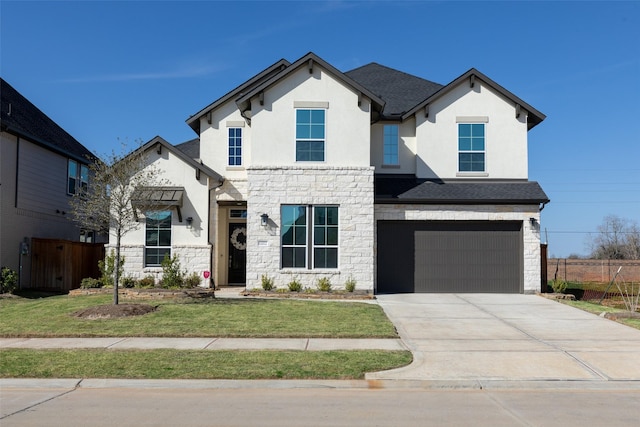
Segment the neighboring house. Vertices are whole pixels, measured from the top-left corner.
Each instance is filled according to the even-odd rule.
[[[350,278],[357,282],[357,288],[378,292],[532,292],[540,290],[540,211],[549,200],[538,184],[528,180],[527,132],[546,118],[542,113],[473,68],[444,86],[373,63],[343,73],[311,52],[293,63],[282,59],[187,119],[187,123],[200,138],[172,148],[158,138],[144,145],[165,171],[169,171],[171,185],[183,189],[182,212],[149,213],[149,219],[123,243],[138,262],[126,261],[127,272],[138,276],[158,271],[157,259],[142,260],[142,251],[157,249],[159,243],[151,237],[162,234],[158,218],[166,218],[162,250],[178,256],[189,271],[211,270],[215,285],[244,284],[249,288],[260,287],[263,274],[274,279],[276,286],[284,287],[294,278],[310,288],[324,276],[338,289]],[[169,152],[162,163],[153,150],[155,144]],[[200,180],[194,180],[192,170],[201,170]],[[203,248],[196,255],[190,244]],[[186,217],[193,217],[189,232]]]
[[[82,230],[69,220],[69,200],[79,189],[89,184],[89,172],[88,163],[92,155],[85,147],[24,97],[4,80],[0,79],[1,108],[0,113],[0,204],[0,265],[9,267],[21,273],[21,287],[31,287],[32,238],[59,239],[80,242],[93,242],[97,239],[92,230]]]

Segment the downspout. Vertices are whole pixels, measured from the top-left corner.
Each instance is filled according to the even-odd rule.
[[[16,166],[15,171],[16,169],[15,178],[14,201],[14,208],[18,208],[18,192],[19,180],[20,150],[20,143],[21,139],[20,136],[17,136],[16,159]]]

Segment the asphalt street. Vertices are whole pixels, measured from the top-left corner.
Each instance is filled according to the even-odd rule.
[[[89,382],[76,388],[72,382],[66,387],[12,389],[2,393],[2,427],[55,426],[71,427],[100,426],[297,426],[536,426],[605,426],[612,427],[637,425],[640,414],[640,390],[588,390],[553,388],[525,389],[432,389],[410,388],[370,389],[365,381],[336,383],[291,382],[278,384],[254,382],[238,388],[221,382],[192,384],[187,387],[164,387],[160,384],[100,383],[95,387]]]

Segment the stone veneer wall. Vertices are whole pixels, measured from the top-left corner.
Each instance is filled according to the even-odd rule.
[[[203,272],[211,270],[211,253],[212,249],[211,245],[200,246],[186,245],[173,245],[171,251],[172,256],[177,255],[182,270],[186,270],[187,276],[195,272],[202,278],[201,286],[205,287],[209,287],[209,281],[203,279]],[[162,277],[162,267],[144,267],[144,245],[121,245],[121,254],[125,260],[123,276],[128,276],[136,279],[140,279],[150,275],[154,276],[157,283]],[[115,247],[111,245],[105,245],[107,255],[113,250],[115,254]]]
[[[375,206],[375,220],[449,220],[462,221],[466,220],[485,221],[523,221],[523,240],[524,292],[529,293],[540,292],[541,283],[540,220],[540,214],[537,206],[525,205],[423,205],[381,204]],[[530,218],[536,218],[536,225],[531,225]]]
[[[356,289],[373,291],[374,253],[374,196],[372,167],[341,167],[313,166],[299,167],[248,167],[247,230],[247,289],[261,288],[261,275],[272,277],[277,287],[284,288],[295,276],[306,287],[315,288],[316,281],[322,277],[328,277],[335,289],[343,288],[346,280],[353,278],[356,282]],[[317,205],[339,205],[339,254],[338,269],[280,269],[280,207],[284,204]],[[261,226],[260,217],[264,212],[270,217],[266,227]]]

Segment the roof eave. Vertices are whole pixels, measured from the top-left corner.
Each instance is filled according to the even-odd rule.
[[[199,136],[199,123],[200,119],[218,106],[241,95],[241,92],[269,74],[280,69],[282,70],[291,65],[287,60],[281,59],[254,76],[237,87],[216,100],[193,115],[186,120],[186,122]]]
[[[2,131],[6,132],[25,139],[31,142],[58,154],[77,161],[84,164],[88,164],[98,159],[96,156],[89,152],[86,156],[81,156],[63,149],[49,142],[36,137],[27,132],[13,126],[2,124]]]
[[[536,205],[549,203],[550,199],[467,199],[426,199],[404,198],[382,197],[376,197],[374,203],[377,204],[413,204],[436,205],[485,205],[489,204],[494,205]]]
[[[178,157],[183,161],[191,166],[196,170],[198,170],[213,179],[221,183],[223,182],[225,178],[204,164],[200,163],[188,156],[183,152],[159,136],[158,135],[134,151],[129,155],[151,149],[155,146],[160,145]]]
[[[529,113],[528,130],[530,130],[545,119],[545,115],[523,100],[476,69],[472,68],[448,84],[404,114],[402,120],[406,119],[425,107],[451,91],[459,85],[473,76],[488,85],[502,95],[525,110]]]
[[[371,102],[377,106],[376,110],[380,112],[384,109],[385,101],[372,92],[349,77],[319,57],[315,53],[310,52],[293,63],[287,69],[261,84],[257,86],[235,101],[241,111],[247,107],[251,99],[274,85],[281,80],[301,67],[309,63],[310,60],[315,62],[335,76],[339,77],[342,81],[371,100]]]

